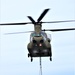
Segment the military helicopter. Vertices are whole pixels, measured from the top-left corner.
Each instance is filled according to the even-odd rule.
[[[30,41],[27,47],[29,54],[28,52],[28,57],[31,57],[31,63],[33,61],[33,57],[50,57],[50,61],[52,61],[52,56],[51,43],[51,39],[49,38],[48,37],[46,33],[44,32],[47,31],[55,31],[53,32],[58,31],[64,31],[71,30],[75,30],[75,28],[61,29],[43,29],[42,31],[42,23],[56,23],[69,22],[75,22],[75,20],[70,20],[62,21],[58,21],[44,22],[41,21],[46,14],[49,10],[49,8],[47,9],[45,9],[37,20],[37,23],[31,16],[27,16],[30,20],[31,22],[17,23],[8,23],[0,24],[1,25],[19,25],[32,24],[34,25],[34,31],[28,31],[31,32],[30,39]],[[16,34],[14,33],[7,33],[10,34]],[[18,33],[20,33],[19,31]]]

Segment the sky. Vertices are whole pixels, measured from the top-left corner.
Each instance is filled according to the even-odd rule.
[[[30,38],[30,33],[20,34],[5,35],[5,33],[19,32],[30,31],[34,30],[34,26],[32,25],[27,25],[23,26],[21,25],[19,26],[0,26],[0,75],[39,75],[40,73],[39,62],[39,58],[34,58],[32,63],[31,61],[30,63],[30,58],[27,57],[28,52],[27,47],[28,42],[29,44]],[[0,23],[4,23],[19,22],[30,22],[30,20],[26,17],[28,16],[32,16],[36,21],[37,19],[43,11],[44,9],[49,8],[50,8],[50,10],[43,19],[42,21],[52,21],[71,20],[75,20],[75,0],[0,0]],[[42,58],[42,69],[43,75],[75,75],[75,40],[75,31],[66,31],[62,32],[48,32],[46,33],[51,34],[52,40],[51,39],[52,51],[52,57],[53,61],[51,62],[49,61],[49,57]],[[61,28],[75,28],[75,23],[73,22],[71,22],[69,23],[50,24],[44,24],[42,25],[43,29]]]

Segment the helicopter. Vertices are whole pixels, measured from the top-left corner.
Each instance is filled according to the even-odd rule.
[[[51,31],[55,32],[58,31],[62,31],[75,30],[75,28],[71,28],[61,29],[42,29],[42,23],[56,23],[69,22],[75,22],[75,20],[69,20],[61,21],[57,21],[43,22],[41,21],[46,14],[50,9],[48,8],[46,9],[44,9],[44,10],[41,14],[37,20],[37,23],[31,16],[27,16],[31,22],[16,23],[6,23],[0,24],[1,25],[20,25],[33,24],[34,26],[34,31],[28,31],[31,32],[30,39],[30,41],[27,46],[28,52],[28,57],[31,57],[31,63],[33,61],[33,57],[50,57],[50,61],[52,61],[52,54],[51,43],[51,39],[46,35],[48,34],[44,32],[47,31]],[[7,33],[10,34],[16,34],[14,33]],[[18,33],[20,33],[19,31]]]

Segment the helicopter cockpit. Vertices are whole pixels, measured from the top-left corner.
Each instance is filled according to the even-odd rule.
[[[41,31],[40,33],[36,33],[36,32],[31,33],[30,37],[30,41],[34,40],[33,39],[33,37],[38,37],[42,36],[44,40],[47,40],[47,34],[45,32]]]

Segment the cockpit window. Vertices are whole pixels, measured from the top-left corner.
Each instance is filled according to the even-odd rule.
[[[31,32],[30,41],[32,41],[33,37],[38,37],[42,36],[45,41],[47,38],[47,36],[45,32],[41,32],[39,33],[33,32],[32,34]]]
[[[38,34],[34,32],[34,33],[31,34],[32,37],[37,36],[35,37],[40,36],[42,35],[40,33]]]

